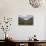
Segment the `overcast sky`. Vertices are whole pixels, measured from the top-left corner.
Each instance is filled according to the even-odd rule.
[[[33,17],[32,15],[27,15],[29,16],[18,16],[20,17],[26,20],[27,20]]]

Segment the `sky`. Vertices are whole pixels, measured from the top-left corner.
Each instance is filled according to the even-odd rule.
[[[29,16],[20,16],[18,17],[25,19],[23,20],[27,20],[33,17],[32,15],[27,15]]]

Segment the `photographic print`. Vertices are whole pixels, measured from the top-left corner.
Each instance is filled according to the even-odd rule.
[[[21,25],[33,25],[33,16],[31,15],[29,16],[18,16],[18,24]]]

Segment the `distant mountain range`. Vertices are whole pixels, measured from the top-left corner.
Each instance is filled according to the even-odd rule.
[[[33,16],[18,16],[21,18],[25,20],[27,20],[33,18]]]

